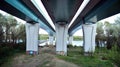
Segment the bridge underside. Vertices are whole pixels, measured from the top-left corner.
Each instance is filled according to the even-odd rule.
[[[119,10],[120,4],[120,0],[113,0],[115,1],[111,0],[100,0],[101,1],[96,3],[98,4],[94,5],[92,4],[96,2],[93,0],[90,1],[92,2],[89,2],[85,9],[84,9],[74,22],[69,29],[69,31],[68,31],[70,35],[72,35],[78,30],[82,28],[82,26],[80,25],[87,23],[96,23],[96,22],[108,17],[109,17],[116,14],[120,13],[120,8]],[[98,1],[100,1],[98,0],[96,0]]]
[[[43,16],[32,3],[28,0],[19,0],[21,1],[17,0],[13,1],[9,0],[5,1],[7,0],[2,0],[0,3],[0,9],[6,12],[19,18],[29,23],[40,23],[40,27],[47,31],[49,33],[53,33],[51,34],[55,33],[55,31]],[[39,20],[32,17],[35,17],[40,18],[40,21],[37,21]],[[23,7],[22,8],[18,8],[21,7],[21,6],[23,5]],[[15,2],[16,5],[14,5]],[[15,7],[16,6],[18,7]],[[27,10],[24,10],[25,9]]]
[[[54,23],[59,23],[63,22],[63,24],[69,24],[72,19],[74,16],[76,12],[80,6],[82,4],[83,0],[41,0],[47,11],[52,19]]]
[[[4,11],[22,19],[26,21],[27,22],[26,25],[27,43],[27,49],[25,49],[29,52],[30,51],[34,51],[36,54],[38,47],[37,39],[38,37],[38,30],[39,26],[44,29],[51,35],[53,36],[56,32],[56,40],[57,38],[56,45],[56,50],[58,54],[61,54],[66,55],[67,53],[67,37],[68,33],[71,37],[78,29],[83,28],[84,40],[84,48],[85,52],[94,52],[95,44],[95,35],[96,29],[95,31],[96,26],[95,23],[100,20],[106,18],[115,14],[119,13],[120,11],[119,6],[120,8],[120,0],[88,0],[88,2],[85,6],[84,8],[80,6],[86,1],[84,0],[40,0],[38,1],[42,2],[52,20],[54,25],[55,25],[56,30],[54,30],[50,23],[47,22],[50,22],[45,19],[49,19],[44,17],[43,17],[42,13],[38,11],[40,10],[33,4],[31,0],[2,0],[0,3],[0,9]],[[79,9],[80,8],[83,8],[83,10],[81,9],[81,11],[78,16],[75,20],[70,27],[68,27],[74,17],[76,13]],[[31,39],[32,37],[33,39],[33,40]],[[89,35],[88,33],[89,30]],[[37,3],[36,5],[38,5]],[[51,41],[53,41],[52,39]],[[90,24],[87,24],[88,23]]]

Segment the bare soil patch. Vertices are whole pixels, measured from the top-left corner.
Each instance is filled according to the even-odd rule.
[[[11,63],[6,63],[6,64],[2,66],[4,67],[78,67],[78,66],[72,63],[67,62],[63,60],[56,58],[55,49],[56,48],[43,47],[45,48],[40,48],[39,50],[39,54],[34,56],[24,54],[17,56],[14,57],[12,61],[9,62]]]

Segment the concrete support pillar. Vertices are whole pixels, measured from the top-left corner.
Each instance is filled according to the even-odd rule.
[[[73,38],[73,36],[69,36],[69,44],[72,44]]]
[[[95,42],[96,28],[96,24],[85,24],[81,27],[83,28],[83,32],[84,42],[84,49],[85,55],[89,55],[87,54],[92,53],[95,51]]]
[[[38,39],[39,27],[39,23],[32,24],[30,23],[26,23],[26,42],[27,40],[26,45],[26,53],[29,54],[34,54],[32,55],[38,54]]]
[[[53,45],[54,37],[53,36],[49,36],[49,45]]]
[[[62,55],[67,55],[67,39],[68,29],[68,25],[63,25],[55,24],[56,30],[56,53]]]

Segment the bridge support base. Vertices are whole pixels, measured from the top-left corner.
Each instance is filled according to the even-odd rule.
[[[85,55],[88,55],[94,52],[95,50],[95,42],[96,28],[96,24],[85,24],[81,27],[83,28],[83,32],[84,44],[84,49]]]
[[[69,36],[69,44],[71,44],[72,46],[73,36]]]
[[[39,23],[32,24],[28,23],[26,23],[26,53],[29,54],[33,55],[38,54],[38,39],[39,27]]]
[[[67,39],[68,29],[68,25],[61,25],[57,24],[55,25],[56,29],[56,54],[63,55],[67,55]]]
[[[53,45],[54,37],[53,36],[49,36],[49,45]]]

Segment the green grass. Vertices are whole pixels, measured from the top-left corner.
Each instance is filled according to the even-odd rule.
[[[111,60],[107,59],[108,60],[103,60],[101,59],[101,55],[99,55],[100,53],[99,54],[96,52],[91,56],[84,56],[83,53],[83,49],[81,47],[77,47],[75,48],[69,48],[68,51],[68,55],[67,56],[63,56],[57,55],[57,57],[66,61],[74,63],[78,65],[78,66],[85,67],[114,67],[114,65],[113,65]],[[103,55],[104,55],[104,54],[103,53]]]
[[[77,41],[83,40],[83,37],[81,36],[73,36],[73,38],[76,42]]]
[[[48,34],[39,34],[39,35],[38,39],[41,40],[45,40],[49,39],[49,38]]]

